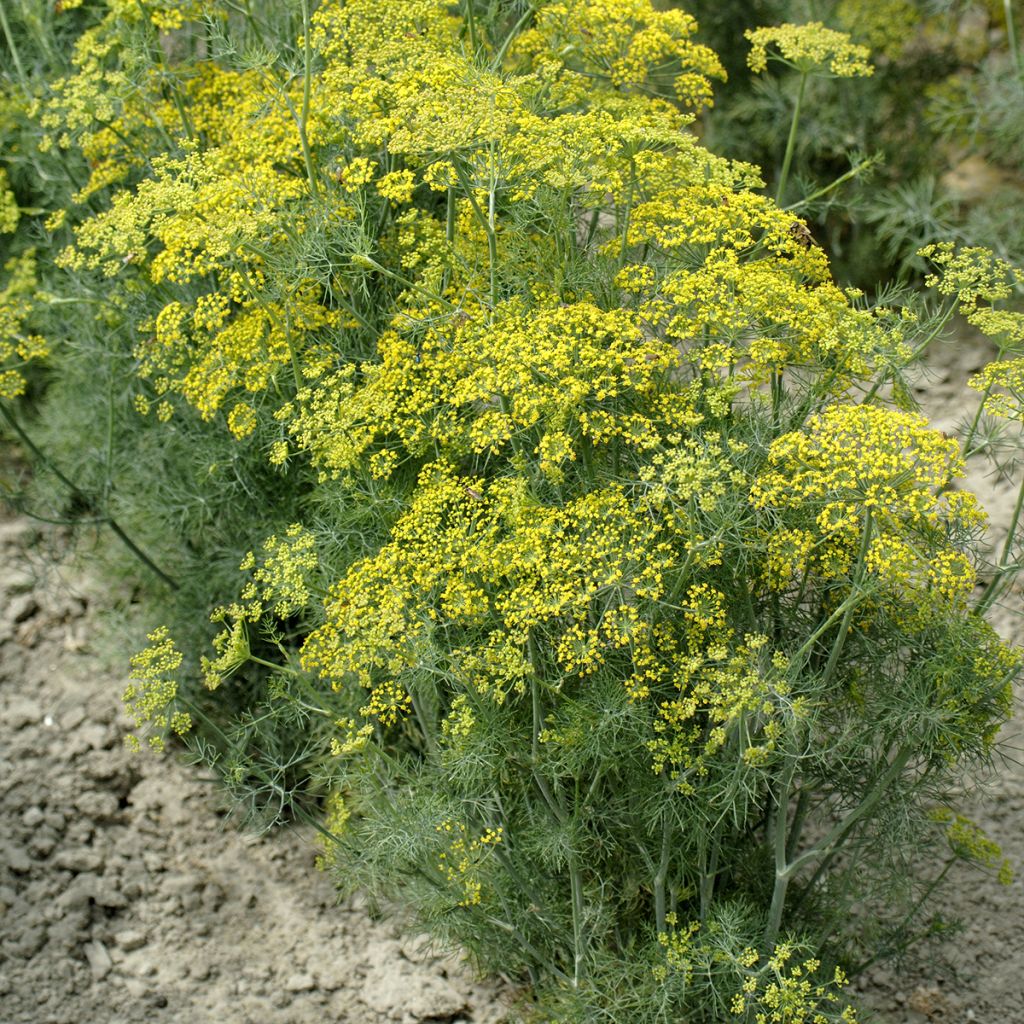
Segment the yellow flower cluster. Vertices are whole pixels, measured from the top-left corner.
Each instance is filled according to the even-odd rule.
[[[923,23],[923,13],[920,7],[910,0],[841,0],[836,8],[836,18],[841,26],[869,49],[891,59],[895,59],[902,55]]]
[[[991,415],[1013,420],[1024,421],[1024,358],[994,361],[985,366],[981,372],[968,379],[968,386],[983,393],[984,410]]]
[[[729,969],[742,982],[729,1007],[732,1015],[761,1024],[857,1024],[856,1011],[842,995],[849,982],[844,972],[838,967],[823,979],[820,960],[812,957],[800,960],[793,959],[798,949],[790,942],[779,943],[768,956],[749,946],[734,953],[706,947],[702,941],[700,922],[679,926],[674,915],[667,915],[671,931],[659,934],[658,939],[665,952],[665,963],[654,967],[655,977],[663,981],[672,973],[682,975],[689,982],[695,975],[704,973],[713,964],[715,970]]]
[[[745,37],[753,44],[748,59],[748,66],[756,73],[766,70],[769,57],[805,73],[819,68],[837,77],[866,77],[873,74],[874,68],[869,62],[869,49],[852,42],[848,34],[827,28],[821,22],[811,22],[800,25],[788,23],[773,27],[764,27],[745,31]]]
[[[314,839],[323,852],[315,858],[316,867],[323,872],[340,865],[338,849],[332,837],[340,836],[346,831],[351,815],[351,811],[341,792],[333,789],[324,802],[323,828],[328,834],[319,831]]]
[[[672,344],[644,334],[639,316],[624,309],[605,311],[588,302],[516,315],[514,308],[502,312],[490,325],[464,317],[412,341],[393,331],[379,339],[379,361],[351,367],[300,393],[295,406],[281,411],[296,444],[330,475],[351,474],[380,445],[397,443],[414,456],[428,450],[500,454],[525,444],[540,458],[541,471],[553,481],[561,481],[566,464],[576,461],[585,445],[604,445],[616,440],[641,450],[658,446],[665,431],[688,427],[699,421],[686,394],[657,399],[680,359]],[[385,475],[400,458],[377,462],[374,475]]]
[[[755,964],[750,964],[742,990],[734,998],[730,1009],[735,1016],[753,1013],[751,1019],[758,1024],[856,1024],[858,1019],[855,1009],[843,998],[842,990],[849,984],[844,973],[838,966],[826,982],[817,977],[822,966],[818,959],[810,958],[797,962],[793,961],[794,947],[788,943],[780,943],[766,962],[755,971]]]
[[[969,534],[985,521],[974,496],[940,494],[964,469],[957,442],[928,427],[924,417],[865,405],[833,406],[810,419],[805,429],[785,435],[772,444],[767,468],[751,487],[751,499],[756,507],[802,512],[805,522],[780,534],[769,546],[768,583],[775,589],[786,589],[794,573],[803,573],[813,551],[812,567],[826,579],[848,573],[866,529],[872,530],[865,565],[895,593],[933,592],[951,603],[963,603],[974,585],[974,568],[948,537]],[[786,553],[796,556],[793,566],[784,565]]]
[[[180,736],[189,731],[192,725],[191,717],[187,712],[173,709],[178,689],[175,675],[181,666],[183,658],[165,626],[147,635],[151,645],[131,658],[130,681],[122,696],[128,713],[137,730],[147,726],[157,730],[149,735],[149,745],[156,751],[164,750],[165,734],[169,730]],[[131,735],[125,739],[131,749],[139,749],[138,736]]]
[[[994,339],[1002,350],[1019,350],[1024,344],[1024,313],[1004,308],[996,308],[993,304],[1009,299],[1024,286],[1024,271],[995,256],[990,250],[978,247],[955,248],[954,243],[941,243],[923,248],[918,252],[936,265],[937,271],[926,278],[926,284],[944,295],[956,295],[960,313],[982,333]]]
[[[45,338],[26,330],[26,324],[41,297],[38,291],[35,254],[34,250],[27,251],[8,260],[3,268],[6,278],[0,290],[0,399],[11,399],[23,394],[27,383],[23,371],[28,362],[44,358],[50,352]]]
[[[490,850],[503,842],[503,827],[488,828],[478,837],[472,839],[466,825],[446,820],[435,828],[448,843],[448,848],[438,853],[438,869],[459,894],[458,906],[467,907],[481,903],[483,887],[480,870]]]
[[[132,193],[120,192],[109,210],[96,215],[76,229],[76,246],[65,251],[58,262],[70,270],[100,269],[110,277],[121,273],[127,265],[141,265],[152,284],[185,286],[200,280],[214,280],[216,287],[187,302],[175,299],[166,304],[148,327],[152,333],[137,346],[141,373],[153,379],[158,392],[177,391],[206,418],[213,418],[231,390],[261,391],[326,329],[340,324],[341,316],[321,303],[317,290],[308,280],[268,280],[264,253],[268,244],[281,237],[286,212],[306,190],[302,180],[261,163],[225,174],[221,162],[236,158],[216,150],[178,160],[155,160],[153,174]],[[235,436],[245,437],[256,425],[251,413],[237,407],[228,424]],[[319,372],[315,356],[303,367],[311,376]],[[278,159],[295,155],[277,147]],[[263,159],[274,159],[274,150],[267,146]]]
[[[0,165],[0,235],[12,233],[16,230],[20,219],[20,212],[15,195],[10,187],[10,181],[6,169]]]
[[[1008,885],[1012,883],[1014,875],[1012,864],[1004,855],[999,845],[988,837],[982,828],[965,816],[957,813],[947,806],[932,811],[931,819],[937,823],[945,826],[945,838],[953,852],[959,857],[996,872],[1000,884]]]
[[[213,690],[227,677],[250,660],[251,655],[248,628],[268,613],[280,620],[300,612],[308,607],[313,597],[311,580],[319,566],[314,535],[300,524],[291,524],[282,536],[272,535],[263,542],[258,560],[254,552],[249,552],[239,567],[242,572],[251,572],[251,578],[242,589],[239,600],[215,609],[210,621],[225,623],[225,627],[213,640],[216,658],[202,657],[201,664],[205,685]]]
[[[447,637],[447,647],[429,656],[447,661],[447,672],[460,689],[502,702],[512,692],[520,693],[536,668],[528,651],[531,635],[545,637],[567,676],[582,676],[598,669],[610,652],[642,645],[644,630],[624,601],[657,599],[664,592],[664,575],[673,559],[657,527],[615,487],[598,490],[557,509],[532,502],[525,481],[510,479],[491,482],[459,476],[449,465],[428,465],[410,511],[395,525],[393,540],[374,557],[356,564],[346,577],[332,587],[326,603],[327,622],[307,637],[301,663],[339,686],[351,678],[376,695],[366,714],[380,718],[377,708],[401,710],[391,683],[413,678],[425,662],[434,635]],[[605,609],[597,626],[590,620],[595,609]],[[471,645],[459,642],[472,634],[480,638]]]
[[[926,278],[925,283],[944,295],[956,295],[959,303],[972,308],[981,300],[993,302],[1009,298],[1016,287],[1024,285],[1024,272],[993,254],[990,250],[979,247],[966,247],[958,249],[952,241],[925,246],[917,254],[925,257],[937,267],[937,271]]]
[[[540,6],[534,27],[516,40],[515,54],[529,54],[534,61],[557,59],[581,77],[605,79],[616,87],[639,90],[656,85],[663,68],[674,68],[669,81],[677,100],[696,109],[712,105],[710,78],[725,79],[725,72],[716,54],[692,40],[698,26],[692,16],[680,10],[653,11],[649,0],[557,0]]]

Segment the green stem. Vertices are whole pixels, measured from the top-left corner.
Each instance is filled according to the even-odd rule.
[[[1006,571],[1009,566],[1010,556],[1024,507],[1024,481],[1022,481],[1018,493],[1007,536],[997,564],[995,577],[975,606],[976,614],[983,615],[994,602],[1003,588],[1003,583],[1008,575]]]
[[[862,161],[834,181],[792,204],[787,205],[784,209],[790,211],[798,209],[822,197],[858,175],[864,170],[878,162],[879,156],[875,155]]]
[[[870,790],[866,798],[835,826],[822,842],[790,862],[787,867],[787,872],[792,875],[805,864],[829,855],[848,834],[854,825],[874,808],[884,795],[890,784],[902,771],[910,759],[912,752],[910,746],[901,749],[885,771]],[[820,865],[808,885],[808,891],[812,888],[827,866],[827,860]]]
[[[20,58],[19,52],[14,40],[5,12],[3,3],[0,3],[0,24],[8,47],[11,53],[12,57],[19,80],[23,90],[28,92],[27,78],[22,64]]]
[[[470,35],[470,38],[474,59],[479,48],[479,42],[475,12],[474,4],[474,0],[466,0],[466,20]]]
[[[667,808],[663,816],[660,856],[656,873],[653,879],[653,889],[655,904],[656,929],[658,934],[663,934],[667,932],[666,882],[670,860],[670,843],[671,833]]]
[[[1014,20],[1011,5],[1011,0],[1003,0],[1004,15],[1006,23],[1007,39],[1008,45],[1014,64],[1018,78],[1024,81],[1024,70],[1022,67],[1021,57],[1018,48]]]
[[[585,972],[584,965],[584,952],[583,919],[584,915],[582,878],[575,852],[570,859],[570,880],[572,896],[573,933],[574,941],[574,968],[573,985],[578,988]]]
[[[70,491],[72,496],[90,505],[91,497],[69,478],[49,459],[24,430],[4,403],[0,403],[0,413],[14,431],[39,462],[57,477]],[[130,551],[172,590],[178,589],[178,583],[158,566],[123,529],[112,516],[105,514],[98,521],[106,524]]]
[[[313,167],[307,132],[311,99],[311,69],[312,61],[310,0],[302,0],[303,31],[304,37],[303,94],[301,116],[298,120],[298,126],[303,156],[313,197],[319,197],[319,188]]]
[[[438,302],[450,309],[455,309],[455,305],[442,296],[423,288],[404,276],[384,266],[371,257],[361,254],[352,257],[352,262],[359,266],[374,270],[394,280],[413,291],[430,300]]]
[[[764,939],[765,950],[773,950],[779,933],[789,883],[792,877],[787,856],[789,795],[799,758],[794,754],[790,759],[780,781],[776,797],[776,808],[774,818],[774,841],[775,879]]]
[[[457,212],[455,187],[450,184],[447,190],[446,205],[445,235],[448,248],[448,259],[454,262],[454,253],[453,249],[456,231],[456,218]],[[444,267],[442,275],[442,281],[440,291],[442,296],[447,292],[451,274],[451,263]]]
[[[511,29],[496,54],[492,61],[492,65],[496,70],[500,71],[502,66],[503,60],[509,46],[519,33],[520,30],[529,19],[536,13],[531,5]]]
[[[780,204],[784,194],[796,146],[797,133],[807,80],[810,72],[804,71],[801,75],[800,84],[794,109],[776,196],[776,202]]]
[[[496,236],[496,180],[494,166],[494,143],[492,139],[489,150],[488,177],[488,227],[487,231],[489,258],[490,309],[492,317],[497,304],[497,274],[498,258]]]
[[[993,385],[991,382],[983,392],[977,409],[964,440],[963,447],[963,456],[964,460],[968,459],[973,453],[972,448],[974,439],[982,416]],[[944,489],[948,489],[949,485],[948,483]]]
[[[842,621],[820,684],[820,689],[823,693],[827,689],[836,668],[849,631],[855,604],[851,603],[847,608]],[[858,587],[864,574],[864,568],[872,532],[872,518],[870,508],[866,515],[861,545],[852,583],[853,590]]]
[[[917,345],[901,368],[909,366],[915,362],[926,350],[948,323],[955,311],[955,306],[951,305],[943,315],[937,324],[924,340]],[[883,373],[864,397],[863,404],[869,403],[877,394],[880,389],[887,381],[887,374]]]
[[[493,314],[496,286],[497,248],[496,237],[494,227],[494,190],[493,177],[490,183],[490,208],[489,215],[485,215],[476,198],[473,187],[467,177],[463,168],[456,164],[456,172],[478,220],[487,235],[490,266],[490,283],[492,303],[491,312]]]
[[[628,237],[631,221],[636,183],[636,170],[635,159],[631,154],[630,159],[630,181],[624,215],[622,231],[622,238],[619,257],[619,267],[624,267],[628,245]]]
[[[710,858],[702,866],[700,885],[700,919],[702,923],[706,922],[710,910],[710,906],[714,891],[718,869],[719,846],[715,843]]]

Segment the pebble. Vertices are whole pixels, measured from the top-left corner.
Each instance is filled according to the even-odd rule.
[[[102,981],[112,969],[113,965],[110,955],[103,943],[98,941],[94,941],[83,944],[83,949],[94,981]]]
[[[307,973],[296,973],[288,977],[285,982],[285,989],[290,992],[301,992],[310,991],[315,988],[315,982],[313,977]]]
[[[7,845],[0,854],[0,863],[5,863],[10,870],[17,874],[27,874],[31,869],[32,863],[26,851],[21,846]]]
[[[77,873],[96,872],[101,868],[103,861],[99,853],[87,847],[85,848],[66,848],[59,851],[54,858],[54,864],[59,868]]]
[[[34,828],[43,822],[45,818],[44,813],[40,807],[36,806],[32,806],[25,811],[22,816],[22,823],[29,828]]]
[[[8,725],[15,730],[20,730],[29,725],[40,721],[43,714],[42,709],[39,703],[26,697],[16,696],[11,699],[4,717]]]
[[[126,952],[130,952],[138,949],[147,944],[147,937],[143,932],[133,929],[125,929],[114,934],[114,940],[117,946]]]

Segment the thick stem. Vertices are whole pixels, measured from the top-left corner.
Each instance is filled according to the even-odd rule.
[[[662,839],[658,867],[653,879],[653,891],[655,903],[655,913],[657,934],[664,934],[667,930],[666,885],[670,856],[670,842],[671,832],[667,810],[664,815],[662,827]]]
[[[311,67],[312,61],[310,0],[302,0],[303,31],[304,37],[303,91],[301,115],[297,119],[301,147],[311,191],[314,197],[319,197],[319,186],[314,172],[307,130],[311,99]]]
[[[801,75],[799,88],[795,104],[782,168],[779,179],[776,197],[776,202],[781,203],[785,190],[795,150],[799,121],[809,72],[803,71]]]
[[[912,752],[910,748],[902,748],[893,761],[871,788],[864,800],[853,809],[841,822],[837,823],[824,840],[789,863],[787,870],[792,875],[804,865],[820,858],[824,858],[807,885],[807,892],[812,889],[830,862],[833,853],[849,834],[854,825],[874,808],[884,795],[890,784],[902,771],[910,759]]]
[[[794,755],[790,760],[780,781],[775,801],[776,805],[774,817],[774,841],[775,879],[764,939],[764,947],[768,950],[774,949],[782,918],[788,886],[792,875],[789,869],[787,853],[789,794],[799,759]]]

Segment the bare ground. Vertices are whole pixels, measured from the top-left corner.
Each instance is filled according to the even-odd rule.
[[[127,726],[117,704],[124,680],[112,679],[90,647],[103,588],[67,565],[51,562],[62,546],[54,535],[17,520],[0,523],[0,1024],[274,1024],[495,1023],[503,1017],[494,986],[477,983],[457,962],[430,955],[355,904],[337,906],[331,882],[314,868],[315,846],[300,830],[257,840],[241,834],[226,820],[213,788],[174,756],[132,755],[122,745]]]

